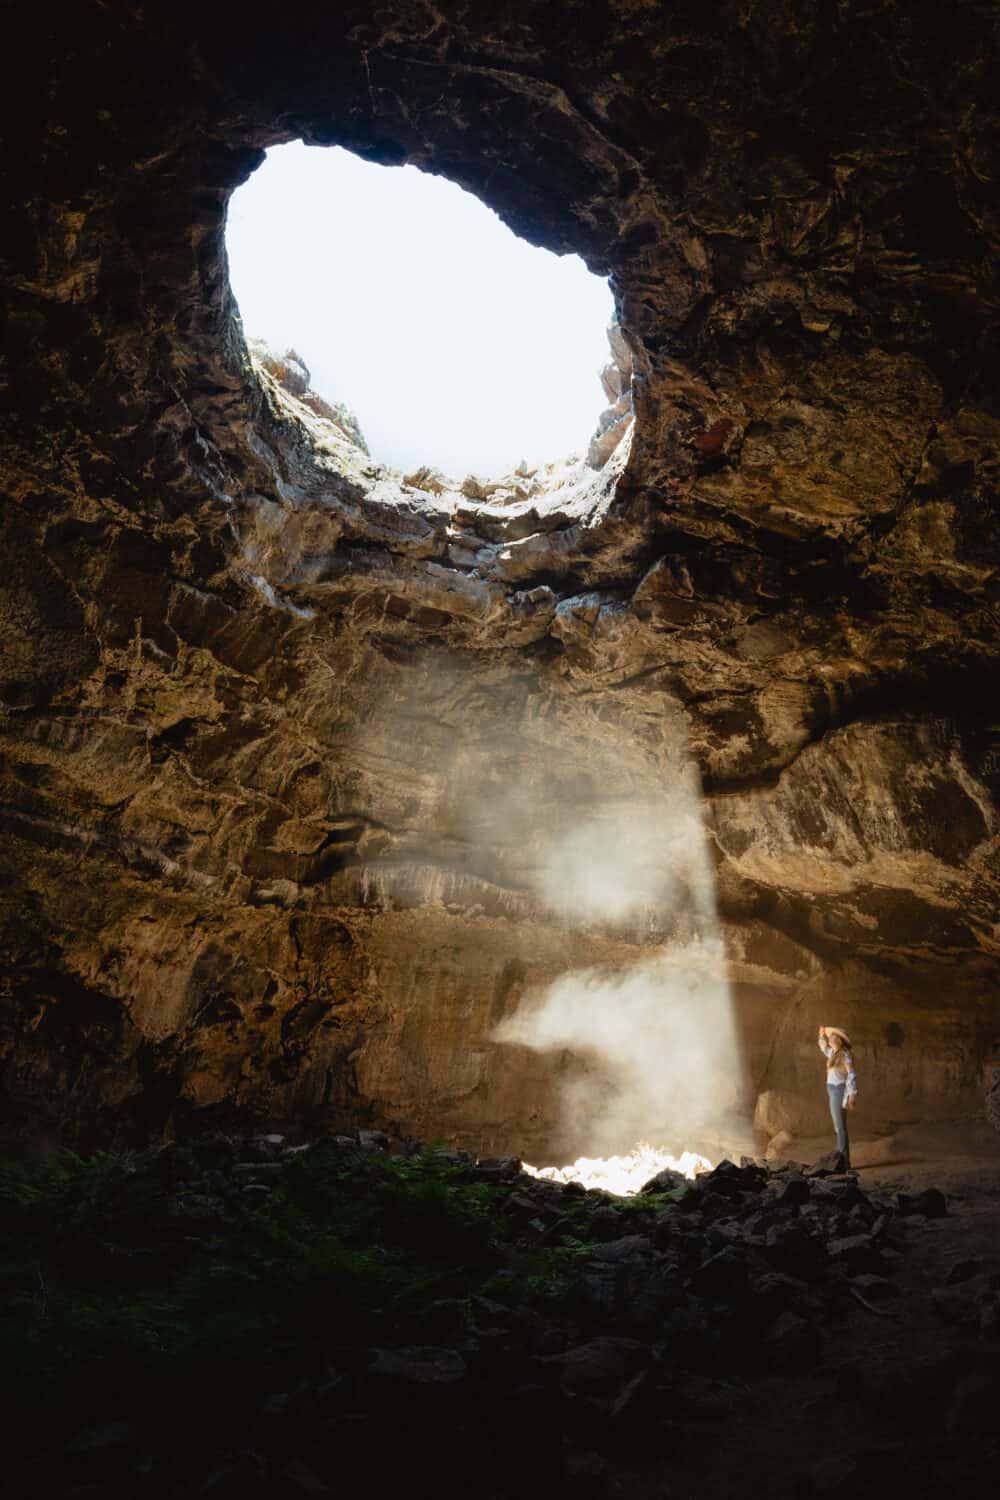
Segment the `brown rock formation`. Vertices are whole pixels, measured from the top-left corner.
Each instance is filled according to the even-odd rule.
[[[582,964],[627,967],[679,932],[683,900],[665,928],[572,927],[537,892],[547,846],[614,801],[643,806],[697,761],[744,1057],[746,1114],[774,1129],[821,1129],[824,1103],[813,1038],[817,1020],[848,1026],[863,1058],[868,1127],[981,1112],[987,1060],[997,1035],[998,531],[996,6],[981,0],[935,9],[855,0],[826,7],[560,2],[554,4],[210,5],[90,1],[10,19],[2,178],[10,207],[2,259],[9,313],[2,398],[6,519],[1,578],[3,1070],[9,1132],[122,1139],[206,1119],[372,1120],[533,1154],[588,1145],[559,1131],[553,1083],[588,1060],[496,1048],[489,1033],[528,990]],[[613,276],[636,416],[633,438],[539,494],[481,500],[393,475],[249,359],[227,284],[223,231],[227,198],[271,144],[297,137],[445,174],[481,195],[518,233]]]

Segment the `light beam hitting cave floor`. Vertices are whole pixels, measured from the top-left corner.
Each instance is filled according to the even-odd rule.
[[[689,1175],[710,1162],[690,1145],[728,1137],[739,1114],[742,1089],[725,949],[720,932],[713,867],[707,853],[699,781],[680,738],[674,775],[668,787],[652,785],[636,751],[626,795],[598,800],[545,847],[539,880],[540,894],[552,910],[574,927],[603,923],[632,933],[636,946],[628,965],[612,969],[575,969],[528,995],[494,1033],[496,1040],[541,1051],[566,1052],[582,1064],[561,1080],[561,1111],[572,1137],[590,1146],[570,1167],[534,1169],[542,1175],[630,1195],[665,1167]]]
[[[620,1196],[635,1196],[657,1174],[670,1170],[692,1179],[701,1172],[711,1171],[712,1163],[702,1155],[688,1150],[678,1157],[644,1143],[628,1154],[601,1158],[581,1157],[568,1166],[539,1168],[524,1164],[524,1170],[533,1176],[562,1183],[578,1182],[588,1189],[599,1189]]]

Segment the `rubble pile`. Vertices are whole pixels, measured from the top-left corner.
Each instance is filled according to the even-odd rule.
[[[527,1175],[515,1157],[483,1159],[364,1131],[291,1146],[280,1136],[222,1136],[63,1166],[8,1165],[3,1178],[3,1233],[25,1253],[20,1280],[13,1273],[4,1316],[6,1346],[29,1354],[4,1376],[26,1448],[12,1463],[10,1495],[182,1497],[333,1495],[349,1471],[364,1475],[380,1494],[399,1481],[412,1493],[467,1494],[468,1474],[486,1472],[482,1495],[599,1494],[608,1465],[624,1452],[669,1452],[680,1425],[731,1405],[731,1381],[809,1372],[821,1362],[852,1298],[874,1314],[892,1317],[910,1227],[947,1214],[946,1198],[933,1187],[916,1196],[863,1188],[835,1153],[810,1166],[727,1160],[693,1180],[662,1171],[632,1199]],[[941,1312],[987,1338],[996,1337],[997,1278],[970,1262],[942,1292]],[[30,1412],[47,1410],[48,1441],[40,1447]],[[52,1442],[53,1411],[66,1412],[67,1429]]]

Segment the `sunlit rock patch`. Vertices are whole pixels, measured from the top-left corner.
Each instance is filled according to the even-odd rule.
[[[675,1173],[692,1180],[700,1172],[709,1172],[712,1165],[707,1158],[687,1150],[677,1157],[644,1144],[629,1154],[604,1158],[581,1157],[567,1166],[536,1168],[525,1163],[522,1170],[540,1179],[562,1183],[577,1182],[589,1189],[598,1189],[621,1196],[631,1196],[641,1192],[661,1173]]]

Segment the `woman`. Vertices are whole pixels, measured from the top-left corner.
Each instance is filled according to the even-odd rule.
[[[830,1111],[837,1137],[837,1148],[843,1155],[846,1167],[850,1167],[849,1140],[846,1116],[846,1111],[853,1108],[858,1090],[850,1039],[842,1029],[820,1025],[819,1030],[819,1046],[827,1060],[827,1083]]]

